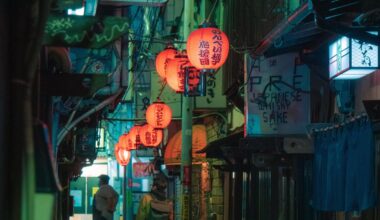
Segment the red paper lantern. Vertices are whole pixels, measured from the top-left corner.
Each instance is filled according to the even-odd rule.
[[[134,145],[136,150],[137,146],[141,144],[140,137],[140,132],[142,128],[142,126],[140,125],[136,125],[132,127],[129,132],[129,136],[133,145]]]
[[[223,65],[226,60],[228,56],[229,48],[229,41],[227,37],[224,32],[217,28],[213,27],[202,27],[190,33],[187,42],[187,47],[186,47],[189,60],[193,66],[199,69],[216,69]]]
[[[165,102],[157,101],[159,102],[155,102],[148,107],[146,111],[146,117],[147,123],[151,125],[153,128],[158,129],[162,129],[166,127],[170,124],[172,117],[172,112],[169,106],[164,103]]]
[[[180,54],[182,55],[178,55],[173,59],[168,60],[166,67],[166,79],[168,86],[177,92],[182,93],[184,92],[185,86],[185,68],[189,68],[189,85],[190,87],[194,87],[198,85],[199,81],[199,77],[200,71],[192,66],[192,65],[185,54]]]
[[[177,54],[177,50],[173,47],[171,46],[167,46],[164,51],[161,52],[157,55],[155,63],[156,67],[156,70],[159,76],[164,79],[166,78],[165,69],[166,64],[169,59],[174,59],[175,55]]]
[[[122,148],[128,150],[134,150],[136,149],[136,145],[133,143],[129,134],[122,134],[124,135],[120,136],[119,140],[119,144],[120,148]]]
[[[141,142],[144,146],[151,147],[155,147],[159,145],[162,141],[163,137],[163,132],[162,130],[153,128],[151,125],[147,124],[146,125],[145,124],[141,130],[140,134],[140,138]]]
[[[120,165],[124,166],[128,165],[129,162],[131,157],[131,152],[128,150],[121,147],[117,147],[116,145],[115,150],[115,156],[117,161]]]

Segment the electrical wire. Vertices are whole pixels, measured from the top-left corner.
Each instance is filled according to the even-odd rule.
[[[144,71],[143,71],[145,68],[147,64],[146,60],[141,60],[146,58],[147,57],[140,58],[140,54],[144,51],[145,51],[144,46],[146,49],[150,48],[151,44],[151,40],[147,41],[148,45],[144,44],[146,42],[139,42],[141,43],[136,46],[139,47],[139,48],[135,54],[134,55],[134,56],[136,60],[133,64],[134,65],[130,68],[130,72],[136,70],[137,74],[134,74],[134,78],[131,84],[130,86],[129,84],[124,94],[123,100],[130,91],[132,87],[133,88]],[[153,38],[156,27],[160,14],[156,12],[153,12],[154,11],[150,9],[148,17],[152,17],[152,13],[156,13],[156,15],[153,15],[153,17],[152,28],[150,28],[152,33],[150,38]],[[139,36],[143,36],[143,35],[139,33],[143,32],[143,24],[141,24],[139,28],[138,33],[139,34],[132,34],[130,35]],[[118,111],[116,111],[112,114],[114,115],[118,113]],[[132,57],[130,57],[130,59],[135,59]],[[135,16],[136,18],[137,16],[137,12]],[[142,62],[144,64],[141,66]]]
[[[212,14],[213,14],[214,10],[216,6],[219,1],[217,0],[215,0],[214,4],[208,16],[207,17],[206,22],[209,22],[210,19]]]
[[[160,99],[160,97],[167,84],[167,80],[165,80],[164,83],[163,83],[159,93],[157,97],[157,99]]]

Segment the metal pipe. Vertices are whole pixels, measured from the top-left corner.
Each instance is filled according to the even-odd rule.
[[[123,166],[124,170],[123,168],[123,183],[122,187],[123,197],[123,219],[127,220],[127,166]]]
[[[181,171],[182,193],[182,205],[181,214],[183,220],[187,220],[192,219],[192,206],[191,208],[192,202],[191,194],[192,183],[191,179],[192,175],[192,134],[193,102],[193,97],[188,97],[184,96],[182,102],[182,139],[181,162]],[[184,15],[183,22],[184,20],[183,35],[184,39],[186,39],[190,33],[191,29],[193,26],[193,0],[184,0]]]

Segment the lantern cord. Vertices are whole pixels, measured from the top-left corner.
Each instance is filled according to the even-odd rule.
[[[213,7],[210,12],[206,20],[206,22],[209,22],[211,16],[218,2],[218,0],[215,0]]]
[[[163,91],[167,84],[167,83],[166,79],[164,83],[163,83],[159,93],[157,97],[157,99],[160,99],[160,97]]]

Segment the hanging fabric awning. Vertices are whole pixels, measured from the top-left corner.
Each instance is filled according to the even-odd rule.
[[[194,162],[198,162],[204,159],[206,155],[205,153],[197,153],[197,151],[203,149],[207,144],[207,138],[206,127],[203,125],[194,125],[192,128],[192,161]],[[182,133],[182,130],[180,130],[170,139],[167,145],[164,156],[164,163],[167,165],[175,165],[180,164],[181,160]]]
[[[320,129],[314,132],[314,142],[315,152],[314,156],[313,185],[313,207],[318,210],[329,211],[360,211],[375,206],[376,197],[375,182],[375,153],[373,132],[371,123],[367,117],[361,117],[346,123],[324,129]]]

